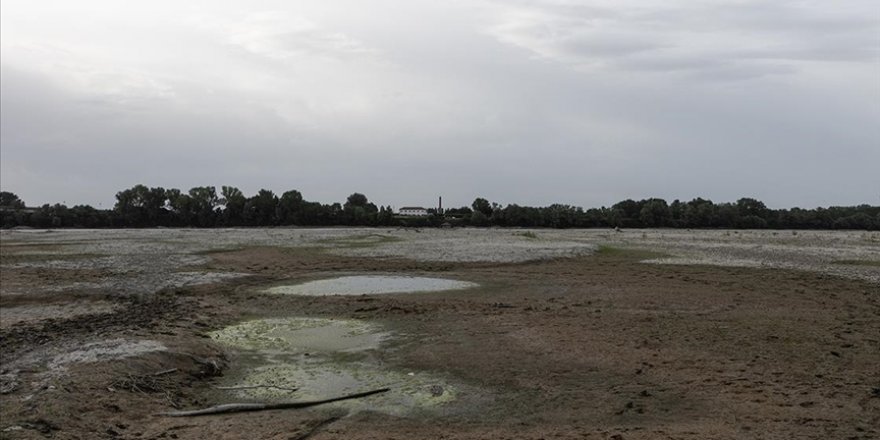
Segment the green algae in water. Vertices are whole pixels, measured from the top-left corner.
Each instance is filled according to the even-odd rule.
[[[415,410],[432,408],[455,400],[458,390],[441,379],[426,373],[407,373],[385,370],[373,365],[361,363],[306,363],[291,364],[287,363],[265,365],[254,369],[242,378],[242,384],[268,384],[284,388],[298,388],[294,394],[297,399],[307,400],[320,399],[330,396],[342,395],[386,387],[391,388],[390,392],[359,401],[339,402],[336,406],[359,410],[370,410],[399,415]],[[282,401],[291,399],[291,392],[275,388],[254,388],[250,389],[235,390],[235,397],[258,401]]]
[[[224,386],[242,388],[226,391],[239,399],[258,401],[278,401],[322,399],[328,397],[387,387],[392,391],[368,399],[340,402],[333,405],[357,411],[370,410],[399,415],[432,409],[456,399],[459,390],[436,376],[421,372],[403,372],[387,369],[370,362],[365,352],[378,347],[392,335],[377,325],[358,320],[342,320],[318,318],[287,318],[248,321],[211,333],[211,337],[222,344],[242,350],[237,361],[226,377]],[[289,388],[298,388],[294,393]]]
[[[391,335],[377,326],[358,320],[341,320],[318,318],[284,318],[282,319],[265,319],[248,321],[219,330],[210,334],[211,338],[219,342],[239,349],[289,353],[312,352],[347,352],[367,350],[376,348]]]
[[[267,289],[266,293],[312,296],[347,295],[432,292],[436,291],[457,290],[478,287],[476,283],[449,279],[405,276],[347,276],[313,281],[299,284],[278,286]]]

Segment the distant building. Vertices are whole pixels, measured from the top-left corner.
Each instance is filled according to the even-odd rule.
[[[399,215],[404,216],[428,216],[428,212],[426,208],[420,207],[403,207],[399,209]]]

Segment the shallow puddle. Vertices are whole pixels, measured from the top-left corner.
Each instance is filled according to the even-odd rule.
[[[448,279],[406,276],[348,276],[314,281],[292,285],[276,286],[265,291],[269,293],[315,296],[342,295],[385,294],[392,293],[406,293],[427,292],[464,289],[478,287],[477,283]]]
[[[320,399],[387,387],[392,391],[367,398],[334,403],[335,406],[352,410],[373,410],[398,415],[434,409],[457,398],[461,387],[451,385],[437,375],[415,371],[402,371],[384,368],[377,363],[375,353],[393,335],[376,324],[358,320],[344,320],[316,318],[254,319],[210,334],[214,340],[239,350],[232,368],[226,376],[222,387],[225,400],[280,401]]]
[[[224,344],[246,350],[257,350],[265,352],[291,354],[318,352],[332,353],[337,352],[352,352],[378,348],[381,342],[391,335],[382,331],[379,327],[359,320],[341,320],[317,318],[284,318],[280,319],[264,319],[247,321],[210,334],[212,338]]]
[[[271,384],[271,387],[247,388],[232,391],[237,397],[256,401],[315,400],[389,387],[389,392],[363,399],[336,403],[336,406],[356,410],[371,410],[397,415],[430,409],[454,400],[459,391],[438,377],[422,372],[417,374],[383,369],[368,363],[328,363],[308,361],[299,363],[276,363],[254,368],[240,379],[241,385]]]

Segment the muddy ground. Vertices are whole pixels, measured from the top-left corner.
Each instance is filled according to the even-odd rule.
[[[840,240],[852,253],[838,257],[853,276],[807,252],[810,267],[790,269],[733,264],[648,264],[676,255],[674,243],[663,247],[660,238],[633,236],[630,242],[611,236],[566,237],[562,258],[550,251],[546,260],[510,262],[468,258],[414,258],[387,250],[411,240],[412,230],[371,239],[373,232],[353,231],[347,239],[321,237],[287,246],[255,240],[207,245],[194,249],[136,247],[120,264],[129,265],[145,254],[141,269],[109,264],[79,264],[95,258],[72,242],[53,249],[54,236],[4,235],[0,285],[0,438],[236,439],[371,438],[594,438],[598,439],[813,438],[880,438],[880,284],[876,283],[878,243]],[[294,316],[347,318],[379,323],[400,337],[372,355],[388,369],[434,373],[464,386],[456,399],[432,411],[393,415],[372,411],[349,411],[343,406],[184,418],[156,416],[165,410],[198,408],[227,402],[215,387],[237,367],[235,354],[206,335],[246,319]],[[356,296],[306,297],[260,293],[269,285],[351,274],[425,275],[480,283],[476,289],[430,293]],[[510,250],[543,237],[541,231],[516,238]],[[739,260],[748,257],[750,245],[734,245]],[[151,283],[164,272],[178,284]],[[189,239],[186,231],[169,231],[174,240]],[[174,274],[201,273],[198,283]],[[168,251],[177,265],[166,266],[161,258]],[[589,241],[589,252],[570,244]]]

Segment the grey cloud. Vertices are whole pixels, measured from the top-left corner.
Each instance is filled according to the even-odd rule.
[[[851,62],[875,62],[879,54],[876,36],[880,30],[880,18],[868,2],[853,2],[857,7],[832,8],[800,2],[755,2],[728,4],[678,4],[674,2],[661,6],[618,5],[580,9],[571,5],[548,2],[531,2],[509,10],[501,21],[491,26],[489,32],[503,42],[526,49],[544,58],[556,60],[583,70],[602,68],[613,70],[685,71],[689,74],[711,80],[716,72],[719,79],[741,76],[738,72],[751,72],[748,77],[794,72],[798,67],[784,64],[792,61]]]
[[[566,38],[562,39],[560,43],[565,52],[576,54],[585,58],[594,57],[606,57],[610,56],[625,57],[640,53],[656,51],[668,46],[652,40],[646,36],[635,33],[611,32],[576,32]]]
[[[625,197],[708,198],[728,201],[744,195],[759,197],[772,206],[808,206],[876,202],[874,164],[880,162],[878,66],[864,61],[877,47],[857,41],[875,25],[854,14],[815,2],[814,9],[839,15],[812,34],[793,3],[780,8],[757,4],[729,10],[692,6],[692,2],[626,7],[611,3],[390,3],[378,6],[351,2],[345,15],[321,2],[244,4],[230,1],[214,3],[193,19],[173,3],[137,4],[162,20],[162,36],[154,35],[155,19],[117,11],[83,29],[76,13],[65,20],[41,24],[42,16],[27,3],[4,2],[3,33],[0,184],[31,203],[60,202],[112,205],[115,191],[139,183],[184,189],[198,185],[237,185],[245,191],[299,189],[310,200],[339,201],[358,190],[380,204],[429,204],[440,194],[449,205],[464,205],[479,195],[501,203],[607,205]],[[35,18],[26,26],[6,26],[26,14]],[[834,20],[853,20],[852,30]],[[749,20],[749,14],[774,18]]]
[[[340,32],[329,31],[306,19],[283,12],[267,11],[252,14],[239,21],[224,23],[216,23],[212,27],[226,35],[230,44],[255,54],[281,60],[292,60],[303,54],[324,57],[338,57],[352,55],[373,53],[375,51],[367,47],[362,43]]]
[[[743,80],[758,78],[770,75],[782,75],[795,73],[796,69],[790,65],[777,62],[758,62],[728,61],[720,59],[708,59],[697,56],[656,56],[627,57],[616,62],[616,66],[627,71],[658,72],[663,73],[673,72],[683,74],[688,78],[710,81],[720,81]]]

